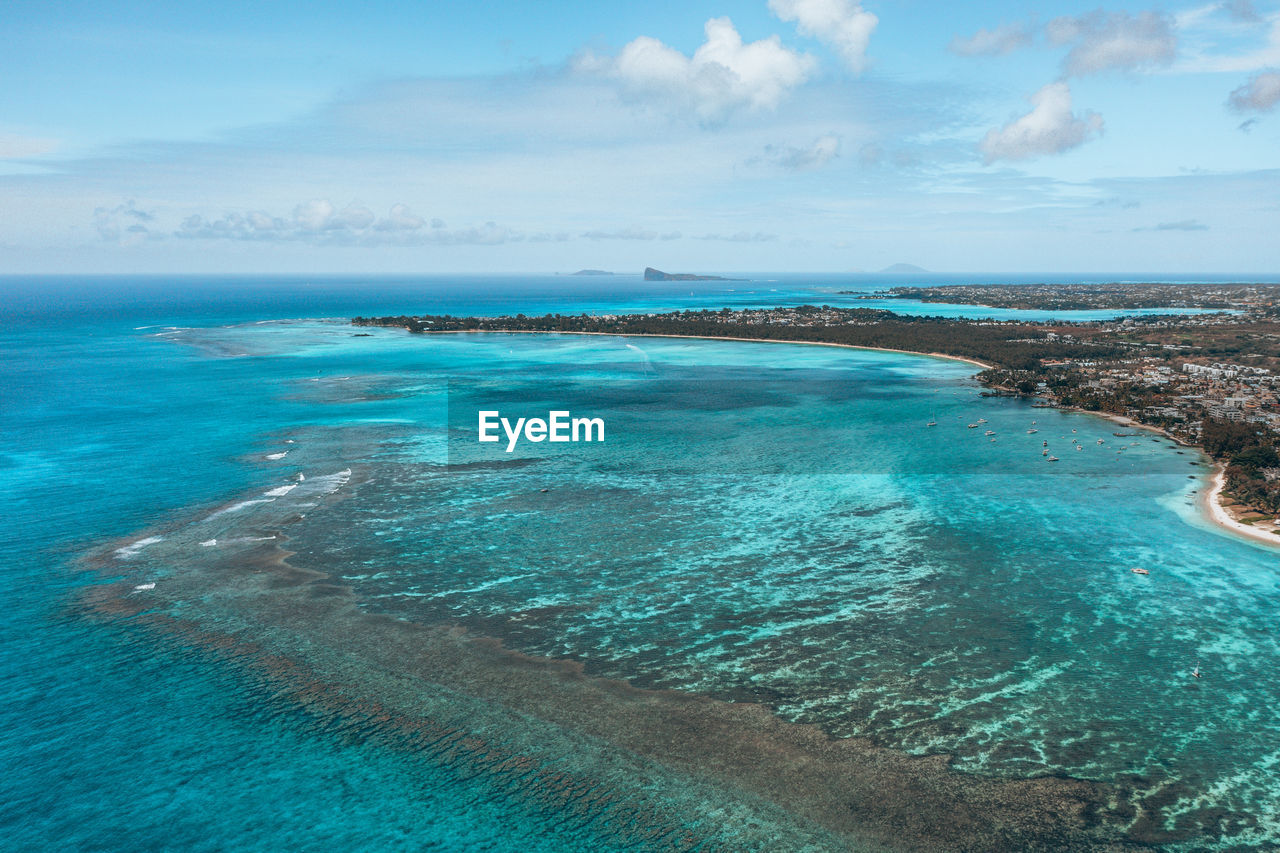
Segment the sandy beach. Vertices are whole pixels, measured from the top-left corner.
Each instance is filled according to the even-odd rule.
[[[1225,466],[1218,462],[1214,468],[1214,473],[1210,482],[1210,487],[1202,496],[1201,505],[1206,515],[1216,524],[1236,534],[1280,549],[1280,536],[1263,529],[1238,521],[1227,508],[1222,505],[1219,499],[1225,487]]]

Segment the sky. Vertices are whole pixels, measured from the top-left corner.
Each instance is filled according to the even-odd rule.
[[[637,271],[873,271],[898,262],[949,272],[1280,273],[1280,0],[1135,4],[814,0],[748,0],[338,3],[5,0],[0,24],[0,273],[383,273]]]

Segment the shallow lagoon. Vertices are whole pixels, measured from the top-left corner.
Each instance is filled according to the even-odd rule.
[[[952,773],[993,780],[1066,775],[1106,786],[1108,832],[1195,846],[1222,834],[1247,844],[1274,837],[1277,714],[1267,709],[1276,688],[1275,553],[1227,537],[1199,521],[1192,502],[1205,472],[1196,455],[1152,434],[1117,437],[1112,423],[1085,415],[1033,409],[1021,401],[979,397],[970,366],[940,359],[799,345],[526,335],[411,336],[392,329],[357,338],[342,324],[291,323],[168,333],[165,338],[215,359],[258,359],[275,366],[273,391],[306,417],[267,441],[252,462],[269,488],[149,534],[165,537],[118,562],[128,578],[158,583],[152,595],[165,602],[166,574],[227,571],[225,547],[259,557],[257,541],[288,533],[289,564],[320,572],[347,589],[363,610],[422,625],[449,625],[527,655],[580,662],[587,676],[771,707],[780,718],[914,755],[952,754]],[[606,417],[610,439],[601,446],[522,445],[514,455],[474,443],[474,411],[491,407],[564,408]],[[174,603],[173,616],[202,624],[199,603]],[[1187,675],[1197,659],[1208,675],[1198,683]],[[1052,464],[1040,453],[1043,440],[1062,461]],[[219,620],[238,605],[219,602]]]

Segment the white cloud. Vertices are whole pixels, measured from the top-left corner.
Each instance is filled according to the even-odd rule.
[[[1234,90],[1229,97],[1230,106],[1239,111],[1266,111],[1275,107],[1280,101],[1280,73],[1272,71],[1255,74],[1247,83]]]
[[[1157,231],[1162,231],[1166,232],[1171,231],[1188,232],[1205,231],[1210,230],[1208,226],[1194,219],[1186,219],[1177,221],[1161,222],[1154,226],[1133,228],[1132,232]]]
[[[1066,82],[1055,82],[1045,86],[1030,98],[1033,108],[1031,112],[1015,119],[1001,128],[990,130],[979,145],[987,163],[999,160],[1015,160],[1060,153],[1079,146],[1104,128],[1101,116],[1091,112],[1081,116],[1073,115],[1071,92]]]
[[[56,140],[31,137],[8,133],[0,133],[0,159],[13,159],[33,157],[48,153],[56,149],[58,144]]]
[[[815,65],[813,58],[787,49],[776,36],[745,44],[728,17],[709,19],[705,25],[706,40],[690,58],[656,39],[642,36],[629,43],[612,59],[586,55],[578,60],[577,66],[580,71],[602,73],[620,81],[631,95],[653,98],[692,112],[702,121],[718,121],[737,108],[768,109],[776,107],[786,93],[806,80]]]
[[[379,219],[367,208],[355,204],[339,210],[327,199],[317,199],[297,204],[291,218],[276,217],[262,211],[232,212],[211,220],[197,214],[185,218],[173,236],[188,239],[219,239],[272,242],[304,242],[322,245],[369,246],[404,245],[493,245],[527,240],[538,242],[564,239],[562,235],[527,234],[490,222],[480,226],[450,230],[438,219],[431,220],[430,226],[403,204],[393,204],[387,217]]]
[[[294,222],[300,230],[314,232],[351,230],[356,231],[366,229],[374,224],[376,217],[367,207],[351,204],[339,212],[327,198],[303,202],[294,208]]]
[[[707,241],[718,241],[738,243],[752,243],[773,242],[779,239],[777,234],[762,232],[754,232],[740,231],[730,234],[709,233],[696,237],[695,239]]]
[[[156,214],[138,208],[133,199],[110,208],[100,207],[94,209],[94,223],[96,231],[103,240],[124,245],[135,245],[143,241],[158,238],[145,224],[154,221]]]
[[[817,138],[812,144],[805,147],[783,147],[771,145],[765,148],[765,160],[780,166],[797,171],[819,169],[840,155],[840,138],[832,133]],[[748,162],[760,162],[758,158]]]
[[[661,233],[636,226],[632,226],[625,228],[611,231],[595,230],[584,232],[581,236],[586,239],[593,240],[639,240],[643,241],[662,240],[666,241],[679,239],[682,235],[679,231]]]
[[[375,228],[381,231],[414,231],[422,228],[426,223],[424,219],[415,215],[406,205],[397,203],[391,207],[388,217],[376,223]],[[444,223],[438,219],[432,221],[432,226],[436,228],[435,223],[440,222],[439,227],[444,227]]]
[[[993,55],[1004,55],[1032,44],[1032,33],[1025,23],[1012,23],[1002,25],[993,30],[979,29],[974,35],[967,38],[954,37],[948,47],[952,52],[964,56]]]
[[[878,18],[866,10],[855,0],[769,0],[769,9],[782,20],[796,23],[797,30],[803,35],[815,38],[835,48],[853,71],[862,71],[867,65],[866,53],[871,35],[878,23]]]
[[[1168,17],[1148,10],[1133,17],[1126,12],[1108,13],[1099,10],[1077,17],[1065,16],[1054,19],[1046,25],[1045,32],[1051,43],[1073,45],[1064,62],[1066,74],[1079,76],[1113,69],[1132,70],[1168,64],[1174,59],[1177,49],[1177,37],[1173,23]]]

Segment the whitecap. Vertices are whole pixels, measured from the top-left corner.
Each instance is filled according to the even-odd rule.
[[[140,584],[135,586],[134,589],[136,591],[141,591],[154,589],[156,585],[153,581],[148,583]]]
[[[284,451],[280,452],[266,455],[265,459],[272,460],[278,460],[284,458],[288,453],[288,451]]]
[[[264,494],[264,497],[280,497],[286,495],[297,487],[297,484],[289,484],[270,490]]]
[[[263,498],[259,499],[253,499],[242,501],[217,511],[206,518],[210,519],[215,518],[222,515],[238,511],[253,505],[273,502],[275,498]]]
[[[198,543],[203,547],[211,547],[217,545],[217,539],[210,539]]]
[[[147,546],[158,542],[163,541],[163,537],[153,536],[141,539],[127,546],[119,548],[114,552],[119,559],[127,559],[134,556]]]

